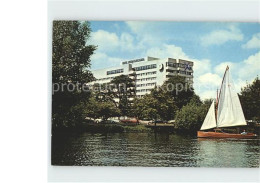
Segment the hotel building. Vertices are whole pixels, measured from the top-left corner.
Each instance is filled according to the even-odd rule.
[[[136,97],[141,97],[146,94],[150,92],[155,86],[160,86],[169,78],[173,76],[179,75],[180,76],[184,76],[186,80],[189,84],[193,84],[193,62],[187,60],[170,58],[162,59],[152,57],[148,57],[125,61],[121,62],[120,66],[116,67],[112,67],[104,69],[94,70],[92,72],[96,80],[90,83],[91,86],[96,83],[101,84],[109,83],[114,77],[122,75],[129,75],[129,77],[135,80],[136,92]]]

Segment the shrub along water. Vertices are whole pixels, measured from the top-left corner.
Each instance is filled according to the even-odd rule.
[[[183,107],[177,113],[175,123],[175,127],[176,131],[183,133],[191,133],[193,134],[197,132],[200,128],[203,122],[207,112],[208,108],[208,104],[206,103],[202,104],[192,101]]]

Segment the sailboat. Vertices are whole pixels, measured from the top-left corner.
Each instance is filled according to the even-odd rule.
[[[239,139],[256,138],[258,135],[251,133],[247,133],[245,132],[240,134],[230,133],[223,132],[220,128],[225,127],[232,127],[245,126],[247,125],[241,105],[239,99],[238,94],[236,93],[234,85],[230,73],[228,65],[224,74],[220,90],[221,91],[217,94],[216,107],[215,109],[215,104],[214,99],[210,107],[203,123],[201,127],[200,131],[197,132],[197,137],[206,138],[241,138]],[[205,131],[209,129],[211,131]]]

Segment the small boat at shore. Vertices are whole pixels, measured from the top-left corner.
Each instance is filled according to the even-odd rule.
[[[215,106],[215,102],[213,101],[210,107],[203,123],[201,127],[200,131],[197,132],[197,137],[202,138],[228,138],[247,139],[256,138],[257,134],[244,132],[235,134],[236,133],[229,133],[223,132],[221,128],[228,127],[234,127],[245,126],[247,125],[241,105],[239,99],[238,94],[236,93],[234,85],[229,71],[228,65],[224,74],[219,94],[217,92],[216,109]]]

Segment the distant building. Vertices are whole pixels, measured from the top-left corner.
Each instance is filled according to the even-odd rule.
[[[96,83],[101,84],[108,83],[115,77],[121,75],[128,75],[135,80],[136,88],[136,96],[141,97],[146,94],[150,92],[155,86],[160,86],[169,78],[176,75],[183,76],[185,77],[188,83],[193,84],[193,62],[191,61],[180,59],[175,59],[171,58],[161,59],[147,56],[149,57],[125,61],[121,62],[121,65],[117,67],[113,67],[91,71],[96,79],[96,81],[91,82],[90,85],[92,85]]]

